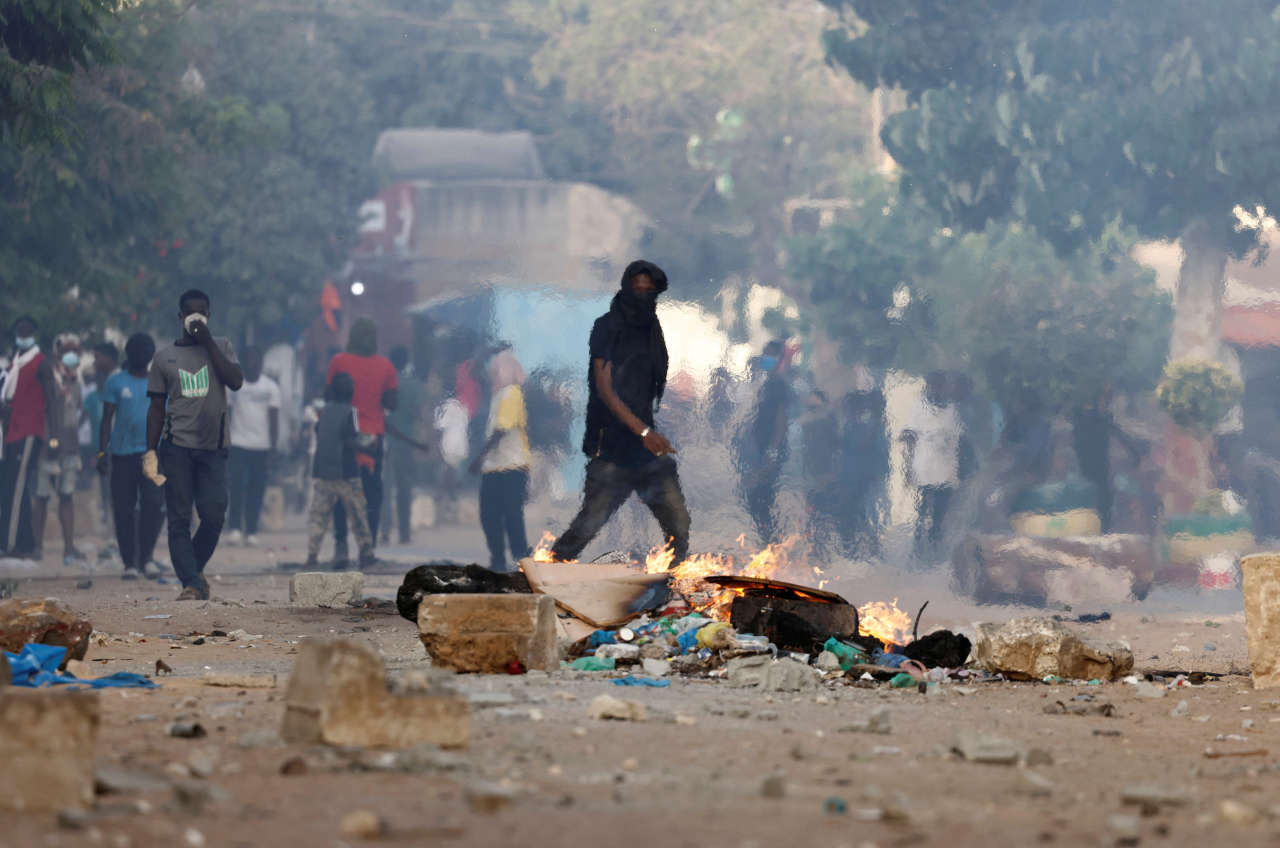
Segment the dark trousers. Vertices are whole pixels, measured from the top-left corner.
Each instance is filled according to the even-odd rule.
[[[411,537],[411,512],[414,482],[417,468],[415,458],[410,451],[393,450],[388,450],[388,475],[383,493],[394,490],[394,507],[399,540],[400,544],[408,544]]]
[[[160,528],[164,520],[164,491],[145,477],[142,472],[142,454],[112,455],[109,483],[116,538],[121,558],[126,569],[139,570],[152,559]]]
[[[510,564],[530,555],[532,551],[527,540],[524,519],[524,508],[527,498],[529,474],[527,470],[518,469],[484,473],[481,477],[479,496],[480,521],[490,553],[490,569],[496,572],[508,572]],[[511,558],[505,558],[506,545],[509,541]]]
[[[641,467],[627,467],[596,458],[588,462],[582,507],[567,530],[553,545],[552,553],[559,560],[576,560],[586,546],[633,492],[651,511],[673,549],[676,563],[683,561],[688,555],[690,518],[679,482],[675,459],[663,456]]]
[[[942,539],[943,522],[954,490],[952,486],[942,485],[920,486],[918,494],[920,501],[920,507],[915,528],[915,552],[921,556],[938,554]]]
[[[360,465],[360,476],[362,488],[366,501],[368,525],[375,544],[378,537],[380,515],[383,498],[382,478],[383,474],[383,446],[382,437],[378,437],[374,452],[374,466],[371,470],[364,465]],[[340,501],[334,507],[334,537],[336,554],[342,557],[347,549],[347,522],[344,504]]]
[[[227,484],[228,449],[202,450],[180,447],[164,440],[158,450],[161,472],[167,479],[164,489],[167,514],[169,551],[175,572],[184,587],[199,585],[205,567],[215,551],[226,516],[228,495]],[[193,510],[200,521],[194,537],[191,529]]]
[[[35,437],[28,437],[4,445],[4,459],[0,466],[0,549],[11,555],[22,555],[33,553],[38,546],[34,537],[32,521],[32,500],[34,496],[41,452],[43,441]]]
[[[242,530],[245,535],[257,535],[267,480],[267,470],[269,451],[240,448],[233,446],[229,450],[228,466],[229,486],[229,504],[228,525],[231,530]]]
[[[741,482],[742,494],[748,512],[762,543],[769,544],[776,541],[775,537],[777,530],[774,514],[774,509],[781,479],[782,461],[771,458],[766,458],[753,468],[742,473]]]

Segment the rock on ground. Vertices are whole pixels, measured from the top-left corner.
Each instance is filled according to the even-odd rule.
[[[343,607],[351,601],[358,600],[363,597],[364,587],[364,575],[358,571],[344,572],[301,572],[293,575],[290,581],[290,603],[298,606]]]
[[[25,643],[38,643],[68,648],[63,664],[64,668],[67,660],[84,660],[93,626],[88,619],[75,613],[69,606],[53,597],[40,600],[11,599],[0,602],[0,649],[18,654]]]
[[[448,594],[424,596],[420,602],[418,622],[421,641],[435,665],[463,672],[503,673],[514,659],[528,669],[551,671],[559,668],[559,653],[557,644],[555,602],[547,595],[519,594]]]
[[[1131,651],[1117,644],[1101,644],[1088,641],[1053,618],[1030,616],[1011,620],[1003,624],[984,623],[980,626],[973,657],[987,671],[1002,673],[1013,679],[1040,679],[1052,675],[1068,679],[1097,679],[1107,681],[1121,678],[1132,670],[1134,659]]]
[[[0,694],[0,785],[0,807],[16,811],[54,811],[67,807],[83,807],[93,802],[95,777],[94,746],[100,719],[99,694],[65,689],[34,689],[7,687]]]

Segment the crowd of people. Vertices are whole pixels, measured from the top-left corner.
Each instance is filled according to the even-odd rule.
[[[184,600],[209,597],[204,571],[220,542],[257,546],[268,486],[292,462],[305,470],[308,525],[307,567],[318,567],[324,537],[333,534],[332,568],[351,567],[348,532],[356,533],[356,568],[371,566],[379,541],[411,542],[415,491],[430,481],[438,524],[457,520],[459,495],[474,483],[490,568],[504,572],[532,552],[524,517],[539,457],[570,465],[571,387],[546,373],[527,375],[515,351],[502,343],[476,347],[435,369],[434,386],[419,378],[405,346],[379,353],[377,327],[369,318],[357,318],[348,329],[345,349],[327,356],[322,395],[305,406],[297,433],[284,433],[283,389],[264,369],[263,352],[213,334],[209,295],[190,289],[178,302],[176,340],[160,347],[144,332],[129,337],[122,352],[103,341],[82,362],[79,336],[55,334],[47,356],[38,342],[41,330],[30,316],[13,323],[13,357],[0,373],[0,418],[4,427],[0,482],[0,555],[40,559],[49,507],[56,500],[66,566],[86,562],[76,543],[76,493],[98,487],[102,524],[114,528],[115,546],[96,555],[118,556],[126,579],[163,576],[154,554],[162,525],[167,527],[167,552]],[[639,260],[628,267],[610,307],[585,337],[587,400],[582,450],[587,459],[581,509],[550,549],[554,558],[574,560],[633,493],[652,513],[678,561],[688,553],[691,517],[677,469],[677,444],[698,432],[729,447],[738,498],[762,543],[779,541],[778,495],[786,478],[800,481],[810,535],[817,546],[847,555],[875,555],[885,515],[891,451],[884,393],[870,380],[834,403],[795,362],[797,347],[780,338],[765,345],[742,382],[717,369],[701,400],[679,380],[662,417],[672,437],[659,431],[657,416],[668,387],[669,354],[655,305],[669,285],[662,269]],[[961,476],[963,428],[953,384],[931,376],[919,407],[901,431],[910,483],[920,499],[917,552],[936,548],[950,498]]]

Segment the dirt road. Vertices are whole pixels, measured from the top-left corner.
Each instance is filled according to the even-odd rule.
[[[274,550],[223,549],[212,569],[214,601],[175,603],[176,586],[121,582],[114,573],[80,574],[49,568],[19,584],[19,596],[57,596],[88,616],[108,640],[87,655],[94,670],[154,673],[157,659],[173,668],[156,689],[103,692],[103,722],[95,751],[99,764],[159,778],[153,789],[99,797],[110,813],[69,828],[48,814],[0,814],[0,846],[275,846],[360,844],[339,831],[343,816],[364,808],[382,817],[389,829],[375,844],[759,846],[794,844],[821,846],[973,845],[1272,844],[1280,837],[1280,695],[1251,689],[1239,599],[1220,601],[1217,615],[1180,609],[1175,598],[1112,611],[1112,620],[1073,627],[1132,645],[1139,670],[1184,669],[1227,674],[1202,686],[1142,698],[1131,685],[1077,686],[1003,682],[941,687],[934,693],[833,684],[799,694],[732,689],[722,680],[673,679],[666,689],[619,687],[607,675],[564,672],[518,676],[453,676],[450,684],[473,699],[473,739],[469,749],[380,762],[365,752],[346,755],[281,744],[270,737],[282,720],[284,683],[303,639],[340,636],[367,642],[380,652],[392,677],[429,664],[413,626],[390,611],[301,609],[288,606],[288,576],[274,565],[297,557],[300,535],[265,537]],[[1019,611],[976,607],[943,596],[945,582],[932,576],[879,574],[860,581],[865,594],[934,592],[927,625],[971,630],[978,620],[1002,620]],[[975,731],[1003,737],[1025,754],[1023,766],[966,762],[951,752],[957,735]],[[605,722],[588,719],[588,703],[601,693],[645,703],[652,715],[644,722]],[[207,671],[276,676],[275,687],[236,689],[202,685]],[[1045,707],[1058,703],[1115,705],[1114,715],[1046,714]],[[367,594],[391,598],[400,578],[395,567],[368,577]],[[852,732],[856,722],[882,706],[890,712],[890,733]],[[208,731],[203,739],[172,738],[165,728],[178,720],[197,721]],[[1146,806],[1123,802],[1148,784]],[[115,809],[141,798],[145,812]],[[391,551],[408,568],[414,551]],[[254,639],[207,636],[237,630]]]

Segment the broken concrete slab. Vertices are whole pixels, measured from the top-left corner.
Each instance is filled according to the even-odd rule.
[[[446,747],[466,747],[470,733],[470,708],[466,699],[454,694],[391,694],[382,660],[370,647],[348,640],[319,640],[307,642],[300,651],[285,692],[286,707],[281,736],[288,742],[403,748],[427,742]]]
[[[647,718],[647,710],[644,704],[627,701],[607,695],[600,695],[594,699],[589,706],[588,712],[589,718],[600,720],[643,721]]]
[[[503,673],[514,659],[528,669],[551,671],[559,667],[559,655],[557,646],[555,601],[547,595],[501,594],[448,594],[423,596],[419,606],[419,632],[422,643],[436,665],[462,672]]]
[[[981,667],[989,671],[1002,673],[1014,680],[1039,679],[1052,675],[1068,679],[1083,679],[1116,680],[1128,674],[1133,668],[1133,654],[1129,649],[1114,643],[1101,644],[1086,639],[1052,618],[1031,616],[1011,620],[1003,624],[984,623],[980,626],[973,657]]]
[[[64,647],[68,650],[61,667],[69,660],[83,660],[93,628],[90,621],[74,612],[69,606],[53,597],[39,600],[10,599],[0,602],[0,649],[18,654],[25,643],[36,643]]]
[[[972,731],[964,731],[957,734],[952,749],[967,761],[991,764],[1012,765],[1017,763],[1022,756],[1022,749],[1017,743],[1003,737]]]
[[[21,812],[36,810],[52,812],[67,807],[85,807],[93,802],[95,777],[94,745],[100,720],[99,697],[97,693],[59,689],[35,689],[7,687],[0,692],[0,773],[0,808]]]
[[[361,600],[364,592],[364,574],[358,571],[346,571],[344,572],[300,572],[291,576],[289,595],[291,604],[299,606],[334,607],[343,607],[352,601]]]
[[[732,686],[746,688],[759,688],[771,691],[798,691],[815,688],[819,685],[815,672],[808,665],[790,659],[774,660],[767,654],[757,654],[731,659],[726,665],[728,683]]]
[[[551,596],[559,606],[593,627],[613,627],[623,624],[640,612],[661,606],[669,596],[668,575],[664,572],[652,574],[630,563],[546,563],[527,558],[520,561],[520,568],[534,592]]]
[[[1254,687],[1259,689],[1280,686],[1280,553],[1262,553],[1244,557],[1241,562],[1243,594],[1249,657]]]

